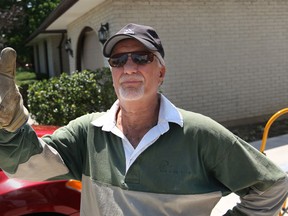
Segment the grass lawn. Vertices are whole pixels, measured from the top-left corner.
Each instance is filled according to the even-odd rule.
[[[24,71],[17,71],[16,74],[16,84],[19,86],[23,84],[28,84],[32,83],[37,80],[36,78],[36,74],[34,72]]]

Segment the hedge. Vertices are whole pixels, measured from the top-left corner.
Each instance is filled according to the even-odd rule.
[[[55,77],[48,80],[38,81],[29,86],[28,93],[28,107],[30,112],[38,124],[55,125],[61,126],[65,125],[70,121],[85,114],[97,111],[106,111],[116,99],[112,82],[111,74],[109,68],[99,68],[95,71],[90,71],[86,70],[81,72],[76,72],[70,76],[64,73],[59,77]]]

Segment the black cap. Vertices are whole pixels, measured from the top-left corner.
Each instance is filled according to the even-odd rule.
[[[104,45],[103,50],[103,55],[106,57],[110,57],[110,56],[115,45],[120,41],[124,39],[134,38],[135,39],[142,43],[146,48],[152,51],[158,51],[164,59],[164,50],[161,43],[160,39],[156,32],[152,27],[131,23],[129,24],[128,24],[119,31],[113,36],[108,39]]]

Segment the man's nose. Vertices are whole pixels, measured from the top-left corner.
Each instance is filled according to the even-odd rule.
[[[125,65],[123,66],[124,72],[125,73],[129,74],[136,73],[138,68],[138,65],[132,61],[134,60],[131,59],[131,56],[129,56]]]

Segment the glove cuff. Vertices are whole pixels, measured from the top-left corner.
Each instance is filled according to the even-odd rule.
[[[8,126],[4,127],[4,129],[10,132],[14,132],[20,128],[28,121],[29,117],[29,113],[27,109],[22,105],[20,106],[22,106],[16,114],[11,122]]]
[[[22,97],[19,92],[17,86],[16,88],[17,90],[16,94],[18,94],[18,101],[15,105],[13,110],[11,114],[14,113],[12,118],[8,121],[6,125],[2,125],[3,129],[10,132],[15,132],[27,122],[29,118],[29,113],[25,106],[23,105],[23,101]]]

